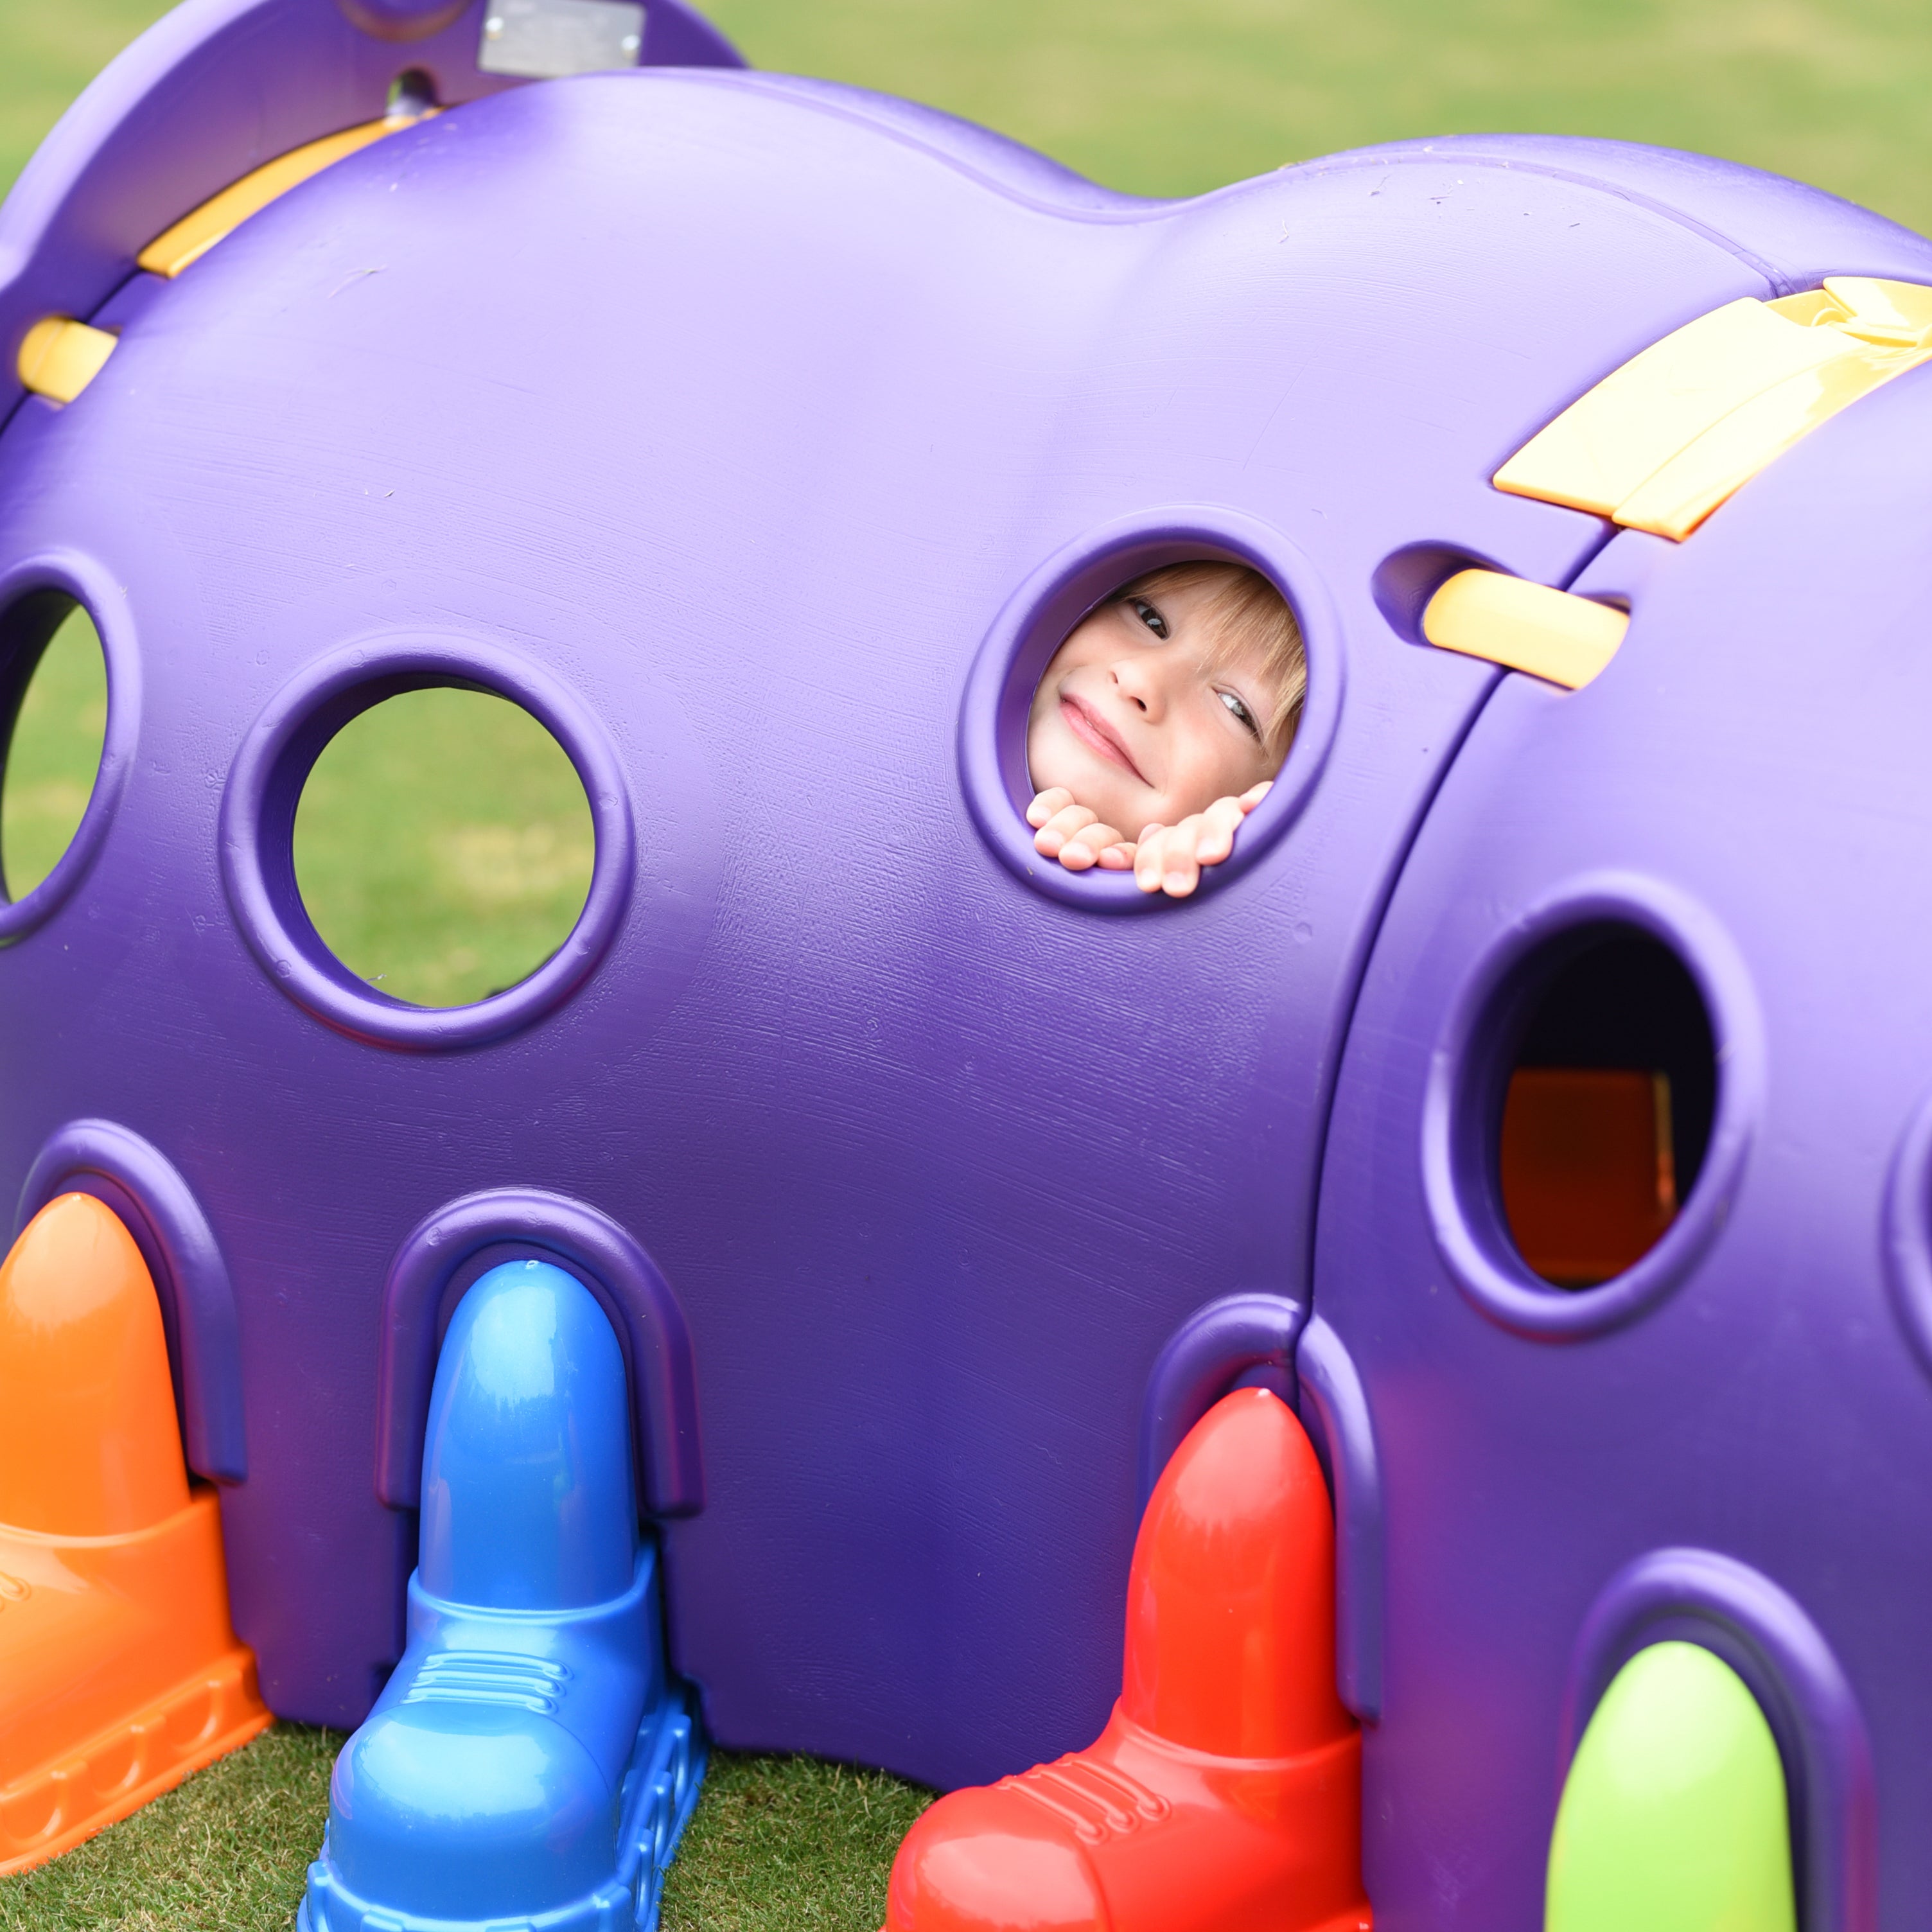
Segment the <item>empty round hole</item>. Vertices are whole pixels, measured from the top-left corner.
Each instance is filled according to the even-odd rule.
[[[4,776],[0,776],[0,860],[8,899],[20,902],[46,878],[70,844],[87,806],[100,766],[107,714],[106,675],[100,639],[86,608],[62,592],[39,592],[20,614],[26,652],[38,654],[23,682],[14,685],[17,706],[6,742]]]
[[[1568,938],[1553,970],[1528,982],[1496,1117],[1493,1166],[1502,1218],[1519,1256],[1532,1272],[1556,1288],[1592,1288],[1625,1272],[1661,1238],[1689,1198],[1709,1146],[1718,1094],[1712,1021],[1691,974],[1670,947],[1635,928],[1606,924]]]
[[[434,79],[423,69],[412,67],[399,73],[391,83],[386,104],[386,116],[390,118],[416,118],[430,110],[437,104]]]
[[[385,994],[420,1006],[451,1007],[472,1003],[524,980],[562,946],[583,910],[590,884],[595,844],[590,807],[572,760],[542,724],[518,705],[486,692],[439,687],[400,692],[358,713],[328,741],[308,777],[295,818],[292,856],[297,886],[316,933],[341,964]]]

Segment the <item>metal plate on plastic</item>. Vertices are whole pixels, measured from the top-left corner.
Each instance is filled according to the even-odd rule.
[[[486,8],[477,64],[482,71],[536,79],[547,79],[638,66],[640,60],[646,8],[632,0],[494,0]]]

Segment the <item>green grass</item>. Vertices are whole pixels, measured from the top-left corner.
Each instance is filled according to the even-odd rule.
[[[757,65],[814,73],[926,100],[1016,136],[1108,184],[1147,194],[1186,194],[1293,161],[1390,138],[1503,129],[1604,136],[1696,149],[1798,176],[1932,232],[1932,13],[1918,0],[712,0],[708,10]]]
[[[10,897],[20,899],[44,880],[65,850],[80,821],[101,752],[106,718],[106,678],[98,634],[85,608],[76,604],[48,644],[25,695],[0,778],[0,865]]]
[[[283,1724],[49,1866],[0,1882],[0,1932],[251,1932],[291,1923],[326,1813],[328,1776],[341,1734]],[[884,1919],[884,1878],[897,1844],[930,1794],[886,1775],[808,1760],[721,1754],[713,1756],[704,1794],[668,1880],[662,1932],[870,1932]]]
[[[926,100],[1036,145],[1097,179],[1142,194],[1190,194],[1290,161],[1390,137],[1509,128],[1612,136],[1712,152],[1800,177],[1932,232],[1932,12],[1918,0],[715,0],[712,13],[757,65],[823,75]],[[428,694],[370,713],[325,754],[298,826],[298,865],[316,920],[343,958],[398,995],[440,1004],[500,986],[544,957],[583,896],[588,816],[561,754],[524,722],[466,694]],[[321,1831],[332,1736],[284,1726],[42,1872],[0,1882],[0,1929],[285,1927]],[[671,1882],[667,1932],[875,1928],[892,1850],[926,1795],[896,1780],[812,1761],[720,1757]],[[0,853],[16,894],[45,872],[73,829],[98,749],[99,662],[70,633],[36,678],[0,802]],[[0,0],[0,185],[9,181],[90,74],[163,9],[148,0]]]
[[[290,1925],[301,1895],[306,1865],[319,1844],[329,1768],[341,1736],[304,1727],[280,1726],[52,1864],[0,1882],[0,1932],[248,1932]]]
[[[590,814],[581,786],[561,748],[526,712],[484,693],[436,688],[404,694],[361,714],[326,747],[302,794],[293,838],[297,880],[321,938],[350,969],[397,998],[431,1006],[462,1004],[520,980],[566,938],[588,892],[592,849]]]
[[[1601,135],[1696,149],[1794,175],[1932,232],[1932,11],[1917,0],[712,0],[708,10],[757,65],[827,76],[923,99],[1009,133],[1113,185],[1147,194],[1186,194],[1295,160],[1390,137],[1507,128]],[[163,8],[146,0],[0,0],[0,184],[9,180],[90,73]]]

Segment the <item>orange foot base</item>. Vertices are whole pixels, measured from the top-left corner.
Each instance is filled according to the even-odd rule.
[[[172,1788],[193,1773],[256,1737],[274,1721],[257,1694],[253,1654],[239,1646],[139,1713],[96,1734],[58,1762],[0,1790],[0,1876],[22,1871],[60,1856]],[[0,1645],[0,1671],[5,1669],[6,1649]]]
[[[998,1783],[943,1797],[916,1822],[898,1852],[890,1881],[886,1932],[1369,1932],[1372,1916],[1360,1881],[1360,1732],[1335,1696],[1333,1520],[1318,1463],[1292,1412],[1268,1391],[1249,1389],[1217,1404],[1178,1450],[1148,1503],[1130,1571],[1124,1693],[1102,1737],[1090,1748]]]
[[[257,1694],[253,1656],[238,1643],[230,1624],[218,1508],[212,1491],[190,1488],[179,1444],[159,1306],[137,1249],[112,1212],[91,1198],[68,1195],[41,1211],[0,1267],[0,1876],[55,1858],[266,1728],[272,1719]]]

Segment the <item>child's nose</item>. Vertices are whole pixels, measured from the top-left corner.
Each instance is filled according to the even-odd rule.
[[[1116,662],[1110,668],[1114,683],[1123,697],[1151,722],[1157,722],[1164,704],[1161,679],[1149,661],[1151,653],[1140,653]]]

